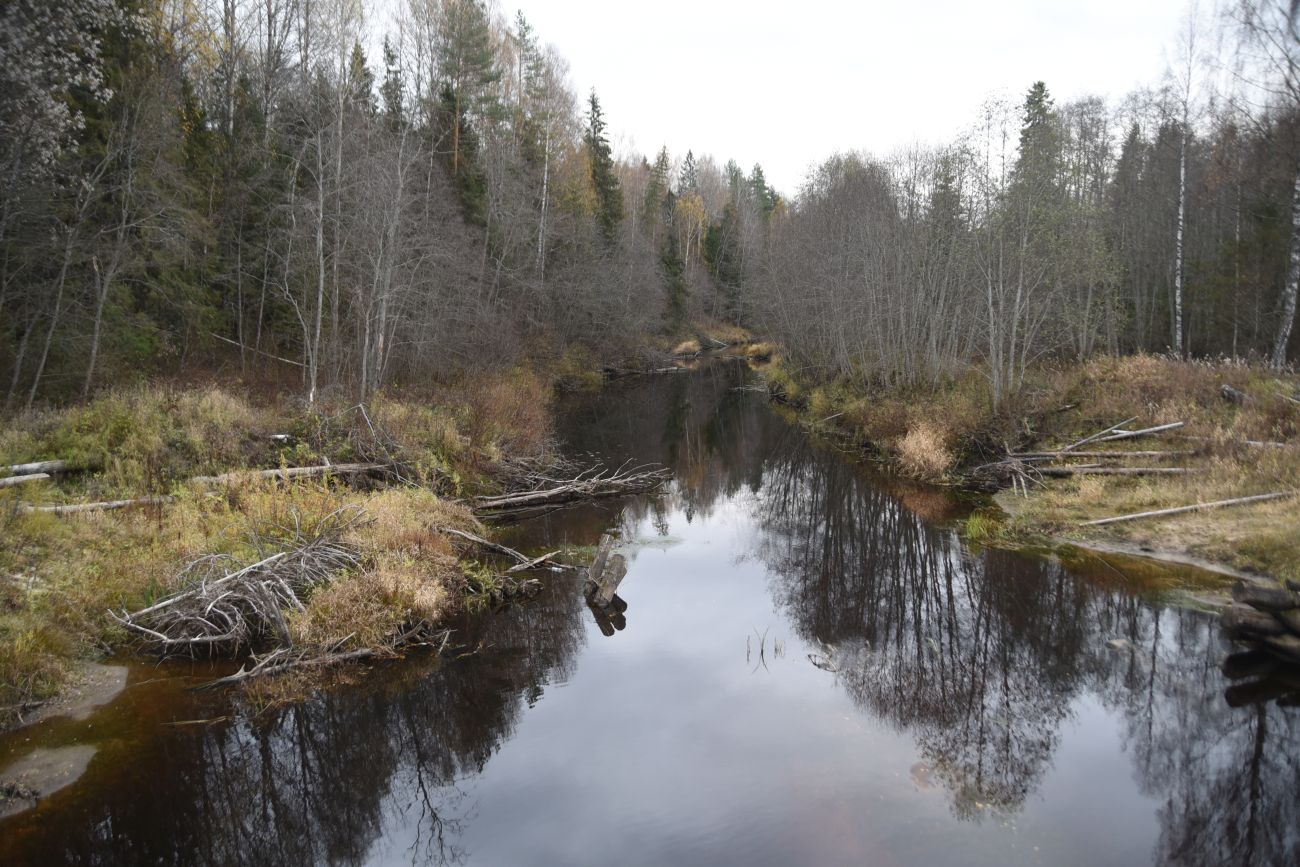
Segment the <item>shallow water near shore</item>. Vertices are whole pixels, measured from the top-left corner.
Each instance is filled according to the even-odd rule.
[[[1268,703],[1231,707],[1218,664],[1229,648],[1211,614],[1164,601],[1171,586],[1196,586],[1196,572],[1114,559],[1071,561],[964,546],[950,526],[967,508],[946,492],[883,478],[808,438],[744,385],[744,364],[714,362],[696,371],[631,380],[562,404],[559,431],[570,452],[613,464],[662,462],[675,472],[667,493],[588,505],[522,521],[508,531],[512,544],[530,549],[594,544],[604,531],[616,532],[630,569],[618,593],[626,609],[611,616],[588,608],[576,577],[553,574],[533,601],[455,624],[458,651],[373,667],[360,683],[326,690],[307,702],[251,713],[226,694],[188,691],[217,668],[133,663],[122,695],[82,719],[58,719],[0,737],[0,768],[75,747],[79,774],[25,811],[0,821],[0,864],[484,864],[1259,865],[1300,863],[1300,709]]]

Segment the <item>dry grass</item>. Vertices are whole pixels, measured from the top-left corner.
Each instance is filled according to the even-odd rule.
[[[195,475],[209,474],[271,460],[276,452],[266,435],[278,431],[281,421],[272,414],[215,387],[182,391],[160,385],[108,391],[85,405],[57,411],[37,411],[10,418],[0,430],[0,465],[47,459],[65,459],[75,466],[97,470],[74,492],[83,496],[110,496],[116,494],[152,493],[166,490],[171,484]]]
[[[366,522],[352,530],[347,541],[362,552],[361,567],[312,595],[305,611],[290,619],[295,642],[302,646],[379,646],[415,622],[436,623],[461,603],[466,580],[454,549],[434,528],[441,525],[469,528],[477,526],[467,510],[419,488],[392,489],[367,494],[323,482],[282,486],[267,482],[246,482],[211,492],[186,491],[175,504],[157,509],[118,511],[64,519],[40,513],[11,515],[3,527],[6,543],[0,554],[0,574],[4,574],[0,635],[0,707],[52,693],[74,659],[123,642],[127,635],[104,615],[108,608],[135,610],[182,588],[178,581],[182,565],[208,553],[229,553],[236,562],[252,562],[264,556],[254,545],[265,546],[293,525],[309,529],[341,506],[353,504],[365,512]]]
[[[1049,482],[1020,508],[1013,525],[1022,533],[1044,533],[1085,541],[1117,542],[1158,551],[1182,552],[1235,567],[1300,578],[1300,500],[1286,500],[1089,528],[1079,526],[1089,520],[1277,491],[1300,489],[1300,406],[1288,399],[1300,386],[1300,380],[1240,364],[1185,362],[1154,356],[1096,359],[1073,369],[1050,372],[1036,398],[1041,410],[1037,446],[1061,445],[1134,415],[1143,426],[1182,421],[1186,426],[1175,433],[1124,444],[1124,448],[1194,450],[1189,458],[1163,465],[1185,465],[1198,471],[1191,475],[1146,477],[1089,477]],[[1252,399],[1243,407],[1224,399],[1219,390],[1225,383],[1246,392]],[[1245,440],[1287,443],[1285,448],[1250,446]],[[1052,403],[1077,405],[1066,413],[1044,409]]]
[[[379,396],[368,405],[368,419],[350,405],[322,406],[292,418],[262,409],[213,387],[187,391],[158,386],[112,391],[83,406],[10,418],[0,429],[0,464],[61,457],[95,470],[44,483],[0,490],[0,708],[53,694],[75,662],[124,643],[127,635],[104,613],[110,608],[136,610],[176,590],[181,566],[207,554],[228,554],[236,564],[256,562],[260,546],[273,544],[278,528],[310,525],[345,504],[364,508],[369,520],[349,539],[363,554],[362,566],[317,592],[291,624],[296,641],[306,645],[377,645],[414,622],[436,622],[465,601],[474,571],[433,528],[442,525],[474,528],[472,515],[423,488],[405,488],[365,493],[326,479],[284,486],[250,479],[211,490],[191,488],[186,479],[238,469],[349,461],[359,456],[400,461],[420,480],[457,493],[474,491],[504,457],[537,456],[550,447],[551,379],[525,369],[482,376],[423,400]],[[159,492],[177,496],[171,505],[65,517],[14,510],[14,501],[77,501]],[[285,431],[297,436],[294,446],[276,446],[268,435]]]
[[[849,438],[871,445],[909,476],[939,480],[961,465],[971,466],[1002,458],[1007,447],[1046,448],[1060,447],[1133,416],[1142,427],[1181,421],[1186,425],[1175,434],[1115,444],[1114,449],[1190,450],[1196,453],[1180,462],[1201,471],[1194,475],[1147,477],[1090,476],[1048,481],[1028,500],[1016,500],[1016,517],[1006,529],[1014,537],[1051,535],[1084,541],[1101,540],[1182,552],[1241,568],[1300,578],[1300,500],[1286,500],[1086,530],[1078,525],[1092,519],[1300,487],[1300,378],[1238,363],[1185,362],[1161,356],[1138,355],[1036,369],[1021,392],[995,410],[986,384],[977,372],[934,388],[894,389],[850,381],[820,382],[803,371],[790,372],[779,357],[763,371],[772,389],[812,422],[832,425]],[[1244,406],[1225,399],[1220,391],[1227,384],[1251,396]],[[1287,448],[1249,446],[1247,440],[1287,443]],[[1161,466],[1178,466],[1180,461],[1157,460]]]
[[[915,424],[906,435],[898,440],[894,447],[900,466],[911,475],[923,478],[940,478],[951,469],[954,463],[954,457],[947,444],[945,433],[929,422],[923,421]]]
[[[698,325],[696,330],[705,337],[732,346],[736,346],[750,342],[752,338],[751,334],[744,328],[730,323],[714,321]]]

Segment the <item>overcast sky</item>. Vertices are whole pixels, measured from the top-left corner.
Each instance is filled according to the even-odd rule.
[[[1022,94],[1034,80],[1044,80],[1058,102],[1089,93],[1118,97],[1137,85],[1157,83],[1173,55],[1189,0],[939,0],[904,2],[809,0],[648,0],[496,0],[508,19],[521,7],[544,43],[553,43],[571,63],[573,83],[581,96],[596,86],[619,151],[636,150],[652,156],[663,144],[679,159],[687,149],[714,155],[720,163],[734,157],[746,170],[760,161],[770,182],[786,193],[794,192],[808,167],[838,150],[862,149],[881,155],[913,142],[942,143],[973,121],[984,98],[995,93]],[[1201,0],[1202,17],[1209,19],[1211,0]]]

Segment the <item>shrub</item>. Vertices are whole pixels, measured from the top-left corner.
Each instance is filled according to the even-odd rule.
[[[920,422],[912,427],[904,437],[897,441],[896,446],[900,464],[906,472],[921,478],[939,478],[953,466],[954,458],[945,441],[945,437],[935,426],[928,422]]]

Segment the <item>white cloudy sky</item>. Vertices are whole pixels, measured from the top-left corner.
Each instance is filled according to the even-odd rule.
[[[1156,84],[1173,57],[1190,0],[915,0],[911,2],[808,0],[640,0],[496,0],[509,19],[520,6],[544,42],[553,43],[571,63],[573,83],[581,95],[596,86],[619,149],[652,153],[665,143],[678,158],[689,148],[749,167],[761,161],[770,181],[783,191],[794,191],[808,166],[837,150],[863,149],[882,154],[910,142],[944,142],[975,118],[978,107],[990,93],[1022,93],[1034,80],[1045,80],[1058,101],[1089,93],[1118,96],[1139,84]],[[1201,0],[1201,18],[1211,18],[1213,0]]]

